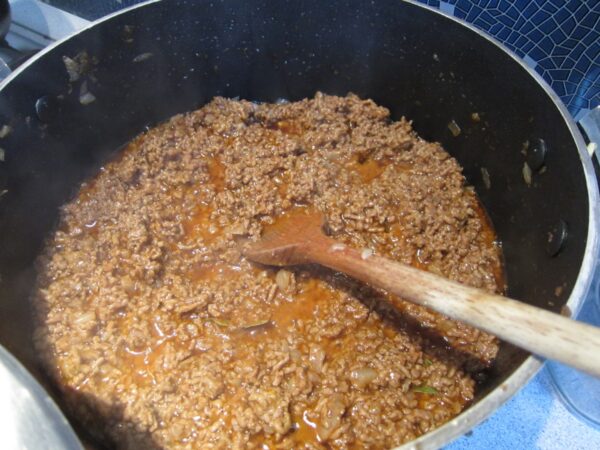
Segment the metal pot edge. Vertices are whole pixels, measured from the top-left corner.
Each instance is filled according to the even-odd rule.
[[[574,120],[558,96],[540,75],[509,49],[491,36],[467,22],[432,7],[419,3],[415,0],[401,0],[404,2],[425,9],[461,24],[488,41],[510,56],[517,64],[521,65],[540,86],[557,108],[570,131],[577,148],[583,168],[588,195],[588,233],[584,256],[576,282],[566,304],[570,310],[573,317],[579,312],[589,290],[600,255],[600,199],[597,180],[590,155],[587,150],[585,141]],[[479,424],[512,397],[538,373],[546,361],[532,354],[523,362],[519,368],[500,385],[477,403],[446,424],[414,440],[396,448],[395,450],[434,450],[450,443]]]

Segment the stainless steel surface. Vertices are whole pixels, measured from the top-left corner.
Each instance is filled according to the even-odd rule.
[[[0,446],[4,450],[56,450],[60,449],[71,450],[78,450],[83,448],[74,432],[60,410],[46,392],[16,359],[0,346],[0,412],[0,436],[2,436]]]

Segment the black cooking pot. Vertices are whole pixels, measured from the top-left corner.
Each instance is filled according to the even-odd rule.
[[[415,3],[386,0],[371,3],[360,1],[202,1],[168,0],[145,4],[104,19],[69,39],[48,48],[5,81],[0,90],[0,126],[8,124],[12,131],[0,141],[5,160],[0,163],[0,340],[41,382],[45,381],[31,344],[31,315],[28,297],[34,275],[32,264],[45,238],[56,224],[58,208],[76,193],[79,183],[96,173],[102,164],[137,134],[177,113],[196,109],[217,95],[258,101],[295,100],[313,96],[316,91],[344,95],[350,91],[388,107],[395,118],[407,116],[423,139],[439,141],[462,164],[467,181],[474,186],[489,213],[503,245],[510,296],[556,312],[566,305],[576,311],[588,288],[598,246],[598,193],[592,166],[583,141],[561,103],[538,76],[493,41],[465,24]],[[497,362],[478,387],[476,403],[455,420],[411,444],[426,448],[441,446],[462,433],[496,409],[535,373],[542,362],[511,346],[503,344]],[[525,161],[533,172],[524,176]]]

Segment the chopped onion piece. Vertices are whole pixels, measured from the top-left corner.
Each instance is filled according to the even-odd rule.
[[[79,80],[81,68],[79,63],[75,60],[67,56],[63,56],[63,62],[66,68],[67,72],[69,76],[69,81],[72,82]]]
[[[455,120],[451,120],[448,125],[448,128],[451,132],[454,137],[456,137],[460,135],[461,133],[461,129],[457,123],[456,124]]]
[[[490,189],[491,187],[491,181],[489,173],[485,167],[482,167],[481,170],[482,177],[484,185],[487,188],[485,189]]]
[[[85,81],[81,84],[79,100],[82,105],[87,105],[95,101],[96,97],[88,90],[87,81]]]
[[[74,322],[77,325],[86,325],[96,321],[96,315],[94,311],[89,311],[84,313],[75,319]]]
[[[324,409],[321,413],[321,420],[317,427],[318,438],[321,440],[326,441],[330,438],[341,424],[341,419],[346,409],[345,398],[340,394],[334,394],[330,396]]]
[[[522,171],[523,176],[525,183],[529,186],[531,186],[532,182],[532,171],[530,167],[527,162],[525,162]]]
[[[341,243],[336,243],[332,245],[330,249],[331,252],[343,251],[346,247],[346,245]]]
[[[366,248],[362,250],[361,254],[361,258],[364,260],[366,260],[372,256],[374,252],[373,251],[372,249]]]
[[[275,280],[277,286],[282,292],[286,292],[290,284],[291,278],[291,274],[289,271],[285,270],[282,269],[277,272]]]
[[[132,62],[137,63],[147,60],[153,56],[153,54],[149,52],[145,52],[147,53],[143,53],[135,57],[132,61]]]
[[[0,129],[0,139],[6,137],[11,133],[12,129],[9,125],[3,125]]]
[[[353,370],[350,375],[351,380],[357,387],[362,388],[366,386],[375,379],[378,375],[377,371],[369,367],[365,367],[359,369]]]
[[[310,347],[309,354],[309,361],[316,372],[322,372],[323,365],[326,355],[324,350],[319,346],[315,345]]]

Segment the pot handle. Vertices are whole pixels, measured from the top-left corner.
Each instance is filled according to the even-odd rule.
[[[597,159],[600,161],[600,150],[598,150],[600,146],[600,104],[585,114],[585,116],[579,120],[578,124],[584,132],[588,142],[587,148],[591,157],[595,154]]]

